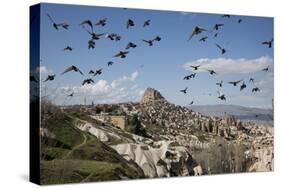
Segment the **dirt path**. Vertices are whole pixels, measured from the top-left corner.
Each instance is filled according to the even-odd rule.
[[[63,158],[64,159],[68,158],[73,151],[85,145],[87,141],[87,137],[84,133],[83,135],[84,139],[82,143],[77,145],[74,147],[73,148],[73,149],[66,154]]]

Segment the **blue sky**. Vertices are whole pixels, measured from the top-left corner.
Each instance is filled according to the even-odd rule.
[[[193,100],[195,105],[216,104],[234,104],[246,106],[265,107],[271,107],[271,100],[273,96],[273,50],[261,45],[262,41],[270,40],[273,36],[273,18],[241,16],[232,16],[228,19],[215,14],[205,14],[144,10],[80,6],[49,4],[43,4],[41,11],[41,38],[40,55],[42,60],[40,69],[43,80],[49,74],[57,74],[55,80],[51,82],[45,82],[42,87],[47,87],[49,99],[58,104],[66,104],[83,103],[85,96],[88,102],[93,100],[97,103],[104,103],[134,101],[139,100],[145,88],[152,87],[158,90],[171,102],[182,105],[187,105]],[[96,48],[92,50],[87,50],[87,43],[90,37],[79,25],[82,21],[89,19],[94,23],[103,18],[108,18],[106,27],[94,26],[94,33],[116,33],[122,36],[121,41],[115,42],[103,37],[96,42]],[[195,26],[200,26],[211,30],[216,22],[225,24],[219,31],[218,37],[214,38],[212,33],[206,32],[194,37],[188,42],[188,38]],[[187,67],[191,64],[202,64],[202,67],[215,69],[219,74],[213,77],[205,71],[199,71],[195,78],[187,81],[183,80],[184,76],[194,72]],[[93,79],[97,83],[93,85],[81,86],[83,79],[90,77],[87,73],[91,69],[95,70],[103,67],[103,74]],[[234,87],[226,83],[220,89],[214,84],[221,80],[225,82],[244,79],[248,87],[240,93],[239,87]],[[69,30],[55,30],[46,15],[48,12],[56,22],[67,22],[70,26]],[[132,42],[138,45],[136,49],[130,49],[127,58],[112,58],[118,52],[125,49],[128,42]],[[83,71],[85,76],[75,73],[59,74],[70,65],[75,65]],[[151,47],[144,43],[141,39],[153,39],[157,34],[163,39]],[[217,99],[217,91],[223,92],[227,98],[226,103]],[[126,30],[126,23],[130,17],[137,25]],[[227,51],[223,56],[214,43],[221,44]],[[151,19],[151,25],[145,28],[141,27],[146,19]],[[261,92],[252,94],[251,89],[256,86],[261,88]],[[62,51],[68,45],[75,49],[71,52]],[[179,90],[188,87],[187,95],[181,94]],[[204,36],[209,37],[205,43],[197,41]],[[67,94],[75,91],[75,97],[68,99]],[[249,77],[254,77],[256,81],[252,84],[248,83]],[[114,65],[109,67],[105,64],[109,61],[113,61]],[[269,72],[259,71],[269,65]],[[243,20],[240,24],[236,21],[241,18]]]

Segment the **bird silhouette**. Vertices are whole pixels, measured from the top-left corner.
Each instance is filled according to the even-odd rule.
[[[130,26],[131,27],[135,26],[135,24],[133,20],[129,19],[128,20],[126,24],[126,25],[127,30]]]
[[[222,80],[219,82],[215,84],[218,85],[220,87],[222,87],[223,81]]]
[[[189,105],[193,105],[194,103],[193,99],[189,104]]]
[[[240,91],[241,91],[247,87],[244,81],[240,87]]]
[[[71,66],[66,69],[65,70],[65,71],[60,74],[64,74],[69,72],[72,71],[80,73],[82,75],[84,75],[80,69],[73,65]]]
[[[90,70],[88,74],[94,74],[95,72],[96,71]]]
[[[153,46],[153,40],[141,40],[146,43],[150,46]]]
[[[56,75],[54,74],[52,75],[48,75],[46,79],[43,81],[45,82],[54,80]]]
[[[242,19],[240,19],[239,18],[238,23],[241,23],[242,21]]]
[[[92,39],[91,38],[88,42],[88,49],[94,49],[95,47],[95,41]]]
[[[110,61],[108,63],[107,61],[107,66],[111,66],[115,63],[111,61]]]
[[[220,95],[217,97],[221,100],[227,101],[226,100],[226,98],[224,94]]]
[[[67,46],[62,50],[67,51],[72,51],[74,49],[72,47],[68,46]]]
[[[180,92],[184,93],[185,95],[187,92],[187,88],[188,90],[187,86],[185,89],[180,90]]]
[[[74,92],[73,92],[69,94],[68,97],[73,97],[74,96]]]
[[[268,48],[272,48],[273,38],[269,41],[265,41],[261,43],[264,45],[268,45]]]
[[[221,27],[225,25],[223,24],[215,24],[212,30],[212,33],[215,29],[217,32],[220,28]]]
[[[259,92],[261,90],[257,87],[254,87],[252,90],[252,92]]]
[[[94,74],[92,75],[95,76],[102,74],[102,68],[97,70],[96,70]]]
[[[105,26],[107,21],[107,18],[105,18],[100,20],[96,23],[94,24],[97,26],[102,25],[100,26]]]
[[[212,75],[217,74],[214,70],[212,70],[208,69],[207,71]]]
[[[184,80],[188,80],[195,77],[196,75],[196,73],[188,75],[183,78]]]
[[[156,36],[152,41],[161,41],[161,37],[160,36]]]
[[[34,77],[36,76],[31,75],[30,78],[30,82],[34,82],[38,83],[38,80]]]
[[[225,54],[226,52],[226,50],[219,45],[217,44],[215,45],[221,50],[221,54]]]
[[[254,83],[254,78],[250,78],[249,80],[249,84],[250,82]]]
[[[115,55],[112,57],[118,57],[125,58],[126,56],[129,52],[130,51],[120,51]]]
[[[191,65],[189,66],[195,70],[199,70],[197,69],[202,65]]]
[[[269,66],[263,69],[261,70],[267,72],[269,71],[269,70]]]
[[[91,32],[93,32],[93,25],[91,21],[90,20],[86,20],[82,22],[79,24],[83,27],[85,27],[85,25],[87,25],[91,28]]]
[[[193,30],[188,39],[188,41],[192,39],[191,38],[195,35],[197,35],[205,31],[209,31],[208,30],[198,26],[196,26]]]
[[[236,85],[242,81],[243,80],[240,80],[236,81],[231,81],[227,83],[234,85],[232,86],[238,86]]]
[[[105,38],[108,38],[113,41],[113,40],[118,41],[122,40],[121,39],[121,36],[120,36],[115,33],[109,33],[111,34],[107,34],[106,33]]]
[[[129,42],[126,47],[125,49],[128,50],[130,48],[136,48],[137,46],[137,45],[131,42]]]
[[[95,83],[93,79],[89,78],[91,79],[85,79],[82,83],[82,85]]]
[[[199,39],[199,42],[203,41],[201,42],[204,42],[209,38],[206,36]]]
[[[143,27],[149,26],[150,25],[150,21],[152,20],[146,20],[143,25]]]
[[[232,17],[228,14],[224,14],[226,15],[222,15],[222,18],[228,18]]]
[[[59,30],[60,26],[61,27],[65,29],[68,30],[69,24],[65,23],[66,22],[62,23],[56,23],[48,13],[47,14],[47,15],[50,21],[52,22],[53,26],[56,30]]]

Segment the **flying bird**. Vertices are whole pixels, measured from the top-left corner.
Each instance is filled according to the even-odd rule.
[[[189,66],[195,70],[199,70],[197,69],[202,65],[191,65]]]
[[[152,20],[146,20],[143,25],[143,27],[149,26],[150,25],[150,21]]]
[[[55,74],[53,75],[48,75],[46,79],[43,81],[45,82],[54,80],[56,75]]]
[[[153,44],[153,40],[141,40],[146,43],[150,46],[154,45]]]
[[[72,47],[68,46],[67,46],[62,50],[67,51],[72,51],[74,49]]]
[[[223,87],[222,86],[223,81],[222,80],[219,82],[215,84],[219,86],[219,87]]]
[[[196,75],[196,73],[188,75],[183,78],[184,80],[188,80],[195,77]]]
[[[160,41],[161,39],[161,37],[160,36],[156,36],[152,41]]]
[[[108,38],[113,41],[113,40],[117,41],[121,40],[121,36],[120,36],[115,33],[109,33],[111,34],[107,34],[106,33],[105,38]]]
[[[71,66],[66,69],[65,70],[65,71],[60,74],[64,74],[67,73],[71,71],[78,72],[82,75],[84,75],[80,69],[73,65]]]
[[[193,105],[194,103],[194,101],[191,101],[189,104],[189,105]]]
[[[94,49],[95,47],[95,41],[92,39],[91,38],[88,42],[88,49]]]
[[[185,95],[187,92],[187,88],[188,90],[187,86],[185,89],[180,90],[180,92],[184,93]]]
[[[93,31],[93,25],[91,21],[90,20],[86,20],[80,23],[80,24],[82,27],[86,27],[84,26],[87,25],[91,28],[92,33]]]
[[[252,82],[254,83],[254,78],[250,78],[249,81],[249,83]]]
[[[126,47],[125,49],[128,50],[130,48],[136,48],[137,46],[137,45],[131,42],[129,42]]]
[[[221,54],[225,54],[226,52],[226,50],[219,45],[217,44],[215,45],[221,50]]]
[[[74,96],[74,92],[73,92],[69,94],[68,97],[73,97]]]
[[[228,14],[224,14],[226,15],[222,15],[222,18],[228,18],[232,17]]]
[[[221,100],[227,101],[226,100],[226,98],[224,94],[220,95],[217,97]]]
[[[111,66],[115,63],[111,61],[110,61],[108,63],[107,61],[107,66]]]
[[[66,23],[56,23],[48,13],[47,14],[47,15],[49,19],[52,23],[54,28],[57,30],[59,30],[60,26],[61,27],[65,29],[68,30],[69,25]]]
[[[218,31],[220,27],[224,26],[224,24],[215,24],[212,30],[213,32],[214,30]]]
[[[259,92],[261,90],[257,87],[254,87],[252,90],[252,92]]]
[[[102,25],[100,26],[105,26],[107,21],[107,18],[105,18],[100,20],[96,23],[94,24],[97,26]]]
[[[93,79],[85,79],[82,83],[82,85],[95,83]]]
[[[135,24],[133,20],[129,19],[128,20],[126,24],[126,28],[128,29],[130,27],[135,26]]]
[[[129,52],[130,51],[121,51],[119,52],[115,55],[112,57],[118,57],[125,58],[126,56]]]
[[[206,36],[199,39],[199,42],[203,41],[201,42],[204,42],[209,38]]]
[[[96,71],[90,70],[88,74],[94,74],[95,72]]]
[[[241,23],[242,21],[242,19],[240,19],[239,18],[238,23]]]
[[[206,70],[212,75],[217,74],[214,70]]]
[[[242,81],[243,80],[240,80],[236,81],[231,81],[227,83],[234,85],[232,86],[238,86],[236,85]]]
[[[193,30],[188,39],[188,41],[192,39],[191,38],[195,35],[197,35],[205,31],[206,31],[208,30],[201,27],[197,26],[193,29]]]
[[[269,66],[261,70],[267,72],[268,70],[269,72]]]
[[[94,74],[92,75],[95,76],[102,74],[102,68],[97,70],[96,70]]]
[[[241,91],[247,87],[244,81],[240,87],[240,91]]]
[[[100,34],[96,33],[92,32],[93,33],[90,33],[93,40],[99,40],[102,35],[103,37],[104,33],[98,33]]]
[[[85,27],[82,25],[84,30],[89,34],[90,34],[92,40],[99,40],[101,36],[105,35],[105,33],[99,33],[99,34],[92,31],[90,31]]]
[[[273,38],[269,41],[266,41],[262,42],[262,45],[268,45],[268,48],[272,48]]]

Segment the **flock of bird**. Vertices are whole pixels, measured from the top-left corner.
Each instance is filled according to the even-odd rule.
[[[96,41],[102,38],[108,39],[112,41],[119,41],[123,37],[115,33],[94,33],[94,27],[105,27],[108,23],[108,18],[103,18],[94,23],[90,20],[85,20],[78,24],[85,32],[89,34],[89,38],[87,46],[89,50],[96,48]],[[224,23],[216,23],[211,30],[209,30],[199,26],[195,26],[188,38],[189,42],[194,36],[198,35],[202,35],[205,33],[213,34],[213,37],[217,37],[220,30],[224,27]],[[95,70],[89,70],[87,77],[82,81],[82,85],[91,84],[95,84],[94,78],[97,76],[102,74],[103,68]],[[113,56],[115,58],[125,58],[129,54],[129,50],[138,47],[138,45],[132,42],[129,42],[124,49],[122,49]],[[65,22],[58,23],[52,18],[50,14],[46,14],[55,30],[61,30],[59,29],[69,30],[69,24]],[[67,68],[60,74],[62,75],[66,74],[70,72],[75,72],[81,74],[82,76],[86,76],[77,66],[73,65]],[[235,87],[241,83],[240,87],[240,91],[244,90],[247,86],[245,81],[241,79],[233,81],[225,82],[232,85]],[[155,42],[161,41],[161,37],[157,35],[153,38],[149,39],[143,39],[142,41],[149,46],[153,46]],[[124,26],[128,29],[136,26],[134,20],[128,19]],[[216,43],[214,46],[218,48],[222,56],[228,51],[223,47]],[[56,74],[48,75],[44,80],[44,82],[51,81],[55,80]],[[194,79],[198,73],[193,73],[185,76],[183,79],[186,80]],[[262,42],[261,44],[265,45],[269,48],[272,48],[273,40],[272,38],[271,40]],[[190,68],[195,72],[201,70],[201,65],[191,65]],[[218,99],[226,101],[226,95],[218,91]],[[142,27],[147,27],[151,25],[151,20],[144,20]],[[204,34],[199,40],[199,42],[205,42],[208,40],[208,36]],[[72,51],[75,49],[73,47],[68,45],[62,50],[67,51]],[[217,74],[216,70],[207,69],[204,71],[208,71],[210,75],[215,75]],[[224,81],[222,80],[215,84],[222,89]],[[187,95],[188,91],[188,86],[183,89],[179,91]],[[257,87],[253,87],[251,92],[258,92],[261,90]],[[30,76],[30,81],[39,82],[34,76]],[[108,67],[114,64],[113,60],[106,63]],[[229,19],[232,15],[223,15],[220,17]],[[250,78],[248,83],[254,83],[254,78]],[[67,95],[70,97],[74,96],[74,91]],[[269,66],[261,70],[264,71],[269,71]],[[239,25],[242,21],[242,19],[238,19],[237,22]],[[194,102],[193,100],[190,103],[191,106]]]
[[[79,25],[84,31],[90,35],[87,46],[89,50],[96,48],[96,41],[102,39],[102,38],[107,39],[113,41],[120,41],[123,37],[115,33],[95,33],[93,28],[99,26],[103,27],[107,25],[108,22],[107,17],[99,20],[95,23],[88,19],[83,21]],[[93,84],[95,83],[94,78],[95,77],[102,74],[103,68],[95,70],[89,70],[88,75],[85,75],[76,65],[72,65],[66,68],[61,74],[62,75],[66,74],[70,72],[75,72],[87,77],[82,81],[82,85]],[[121,50],[111,57],[116,58],[126,58],[129,53],[129,50],[137,47],[138,45],[132,42],[128,42],[125,48]],[[58,22],[48,13],[46,14],[55,30],[59,30],[63,29],[68,31],[70,26],[67,22]],[[157,42],[161,41],[161,37],[158,35],[151,39],[144,39],[141,41],[149,46],[153,46]],[[135,21],[129,18],[125,24],[126,29],[136,26]],[[47,78],[42,81],[47,82],[55,80],[56,74],[47,75]],[[142,26],[143,28],[147,27],[151,25],[151,19],[144,21]],[[68,45],[62,50],[71,52],[75,49],[71,46]],[[35,82],[39,82],[35,76],[31,75],[30,77],[30,81]],[[108,61],[107,64],[108,67],[113,65],[115,63],[112,61]],[[73,91],[67,96],[73,97],[75,93]]]
[[[193,37],[197,35],[201,35],[204,33],[210,33],[212,34],[215,30],[215,34],[213,36],[215,39],[218,35],[219,33],[218,31],[225,25],[222,23],[216,23],[211,30],[209,30],[203,27],[197,26],[195,26],[188,39],[189,42]],[[240,80],[230,81],[226,83],[233,85],[235,88],[238,84],[242,83],[240,86],[240,91],[244,90],[247,86],[245,81],[241,79]],[[216,43],[215,45],[220,51],[221,55],[225,54],[227,52],[225,48],[220,45]],[[269,48],[272,48],[273,41],[273,37],[271,40],[262,42],[263,43],[260,44],[265,45]],[[218,97],[217,98],[223,101],[226,101],[226,95],[219,91],[217,91],[218,95]],[[193,73],[188,75],[184,76],[183,80],[189,80],[196,77],[196,73]],[[201,65],[190,65],[190,67],[194,72],[199,70],[201,69]],[[205,35],[199,39],[199,42],[206,42],[209,36]],[[216,70],[206,69],[203,70],[208,71],[210,75],[215,75],[217,74]],[[255,86],[250,90],[254,93],[255,92],[259,92],[260,90],[261,89]],[[188,92],[188,86],[183,89],[179,91],[183,93],[183,94],[187,94]],[[220,81],[215,84],[221,88],[223,87],[223,80]],[[222,18],[231,18],[231,15],[221,15]],[[267,67],[262,69],[261,71],[268,72],[269,70],[269,66]],[[248,83],[253,83],[254,85],[254,78],[250,78]],[[238,19],[237,22],[239,25],[242,21],[242,19]],[[193,105],[194,104],[194,100],[192,100],[189,104],[189,105]]]

